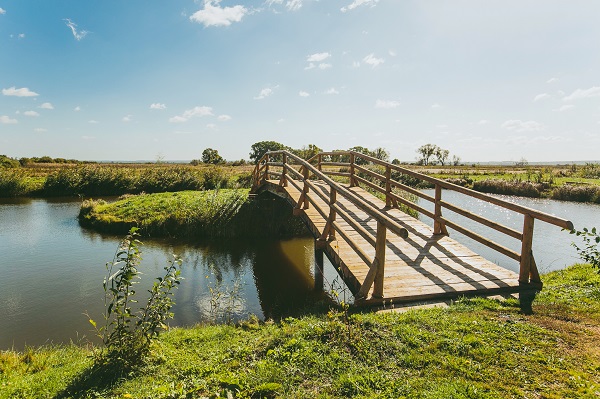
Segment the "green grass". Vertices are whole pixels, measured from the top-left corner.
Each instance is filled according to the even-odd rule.
[[[415,310],[404,313],[352,314],[346,322],[342,312],[334,309],[328,313],[285,319],[278,323],[250,320],[239,325],[203,326],[173,329],[159,338],[145,364],[128,374],[100,366],[94,368],[91,350],[70,345],[27,350],[23,353],[8,351],[0,353],[0,398],[53,397],[161,398],[232,397],[256,398],[261,397],[335,398],[340,397],[425,398],[596,398],[600,393],[600,275],[588,265],[576,265],[568,269],[543,276],[545,286],[534,302],[534,315],[522,315],[517,300],[463,299],[446,308]]]
[[[252,201],[248,200],[248,189],[223,189],[203,191],[185,191],[125,196],[123,199],[110,203],[102,201],[87,200],[83,202],[79,216],[80,225],[100,231],[124,235],[133,226],[140,227],[140,233],[146,236],[191,237],[207,236],[214,237],[292,236],[305,234],[305,230],[299,219],[293,217],[290,207],[277,197],[262,198]]]

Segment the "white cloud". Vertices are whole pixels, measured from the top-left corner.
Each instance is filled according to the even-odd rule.
[[[550,98],[550,95],[546,93],[542,93],[537,95],[536,95],[533,100],[533,102],[536,102],[545,99]]]
[[[300,91],[299,94],[300,97],[308,97],[311,95],[308,92],[304,91]]]
[[[286,4],[287,9],[291,11],[298,11],[302,6],[302,0],[289,0]]]
[[[400,106],[400,102],[399,101],[389,100],[382,100],[378,99],[375,104],[375,108],[387,109],[391,109],[396,108]]]
[[[319,69],[323,70],[328,69],[332,67],[332,64],[325,63],[321,63],[320,65],[319,63]]]
[[[371,54],[370,54],[363,58],[363,62],[364,62],[369,65],[370,65],[374,68],[378,67],[381,64],[385,62],[386,61],[382,58],[376,58],[372,52]]]
[[[484,119],[481,120],[477,123],[480,125],[485,125],[489,123],[489,121]]]
[[[193,108],[188,110],[187,110],[181,115],[176,116],[169,119],[170,122],[175,123],[180,123],[185,122],[194,117],[199,117],[210,116],[214,115],[212,107],[204,106],[197,106]]]
[[[388,50],[388,54],[392,57],[394,57],[398,54],[393,50]]]
[[[210,129],[216,129],[217,126],[215,124],[211,123],[209,124],[207,124],[206,127]]]
[[[307,70],[314,69],[316,67],[314,63],[310,63],[303,69]]]
[[[441,108],[441,105],[437,103],[435,103],[431,105],[432,110],[433,109],[437,109]]]
[[[0,7],[0,15],[2,15],[6,14],[6,11]]]
[[[331,57],[331,54],[328,52],[325,52],[321,53],[316,53],[308,56],[307,58],[307,62],[320,62],[325,60]]]
[[[205,0],[204,8],[194,13],[190,18],[191,21],[201,23],[206,27],[211,26],[228,26],[232,24],[232,22],[240,22],[244,16],[249,12],[243,5],[236,5],[232,7],[219,7],[220,0]]]
[[[333,87],[331,88],[326,91],[325,90],[325,94],[331,95],[335,94],[339,94],[339,91],[338,91],[334,88]]]
[[[274,93],[273,89],[269,88],[265,88],[260,91],[259,95],[254,97],[255,100],[261,100],[270,96]]]
[[[360,62],[356,61],[354,61],[352,65],[355,69],[356,68],[360,67]]]
[[[175,116],[171,118],[170,117],[169,122],[174,123],[182,123],[187,121],[188,119],[185,118],[181,116]]]
[[[579,89],[575,90],[572,94],[568,96],[563,98],[564,101],[571,101],[581,99],[583,98],[598,97],[600,96],[600,88],[599,86],[595,86],[588,89]]]
[[[39,95],[39,94],[29,90],[28,88],[21,88],[17,89],[14,85],[13,87],[6,89],[2,89],[2,94],[6,96],[27,97],[35,97]]]
[[[39,133],[47,132],[47,129],[43,128],[37,128],[33,130],[36,132],[41,132]]]
[[[94,136],[83,135],[82,137],[81,135],[81,139],[86,140],[94,140],[97,138]]]
[[[223,115],[219,115],[218,118],[219,121],[228,121],[232,119],[231,116],[224,114]]]
[[[54,109],[53,105],[47,101],[39,106],[40,109],[46,109],[50,110]]]
[[[18,38],[21,39],[25,38],[26,34],[25,36],[25,33],[20,33],[19,35],[18,33]]]
[[[88,123],[93,124],[97,124],[100,123],[96,120],[89,120]]]
[[[549,79],[545,82],[549,84],[552,83],[558,82],[560,80],[557,78],[553,77]]]
[[[543,125],[535,121],[508,120],[501,125],[505,129],[512,131],[518,132],[539,131],[544,129]]]
[[[19,122],[15,119],[12,119],[8,116],[4,115],[0,115],[0,123],[5,124],[16,124]]]
[[[23,115],[31,117],[38,117],[41,115],[38,112],[34,111],[30,110],[32,111],[25,111],[23,114]]]
[[[81,111],[81,107],[80,106],[76,106],[74,109],[75,112],[77,112]]]
[[[575,108],[575,105],[571,104],[566,104],[557,109],[555,109],[555,111],[562,112]]]
[[[368,6],[366,5],[373,7],[377,4],[379,0],[355,0],[349,5],[341,8],[341,12],[346,12],[354,9],[361,6]]]
[[[151,109],[162,110],[163,110],[167,108],[165,104],[159,103],[152,103],[149,108]]]
[[[131,122],[132,118],[132,115],[128,114],[129,115],[124,116],[122,119],[123,122],[128,123],[126,122]]]
[[[78,30],[77,28],[77,24],[76,24],[69,19],[67,18],[63,20],[66,21],[66,25],[70,28],[74,37],[77,41],[79,41],[86,37],[89,32],[85,30]]]

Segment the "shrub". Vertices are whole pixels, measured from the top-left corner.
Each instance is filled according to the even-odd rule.
[[[138,267],[141,260],[141,243],[138,239],[137,228],[132,228],[127,236],[121,243],[112,262],[106,263],[107,275],[104,280],[103,287],[105,294],[105,304],[104,325],[98,328],[96,322],[90,318],[90,322],[96,329],[107,350],[106,356],[108,360],[126,368],[134,366],[149,352],[151,342],[157,337],[162,330],[167,329],[166,321],[174,316],[170,311],[174,303],[172,290],[180,284],[180,268],[181,260],[176,257],[165,268],[165,276],[158,278],[149,291],[150,295],[145,306],[135,313],[132,309],[132,304],[136,303],[134,285],[139,277]]]
[[[473,189],[480,192],[498,194],[514,195],[526,197],[532,197],[536,198],[540,197],[542,186],[539,184],[529,182],[515,181],[509,181],[497,179],[488,179],[486,180],[477,181],[473,183]]]
[[[13,197],[25,194],[27,190],[27,186],[25,182],[25,176],[21,171],[17,170],[7,170],[0,168],[0,197]]]
[[[584,227],[582,231],[572,230],[571,229],[570,234],[574,234],[581,237],[584,243],[582,247],[579,246],[573,242],[571,246],[575,247],[582,260],[590,264],[597,269],[600,274],[600,251],[598,248],[598,244],[600,244],[600,235],[595,227],[590,230]]]

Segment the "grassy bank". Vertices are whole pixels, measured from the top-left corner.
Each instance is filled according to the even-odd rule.
[[[418,310],[405,313],[353,314],[346,319],[343,312],[334,309],[328,313],[265,323],[252,320],[238,325],[204,326],[174,329],[160,338],[155,345],[147,362],[131,373],[122,376],[117,369],[100,366],[94,367],[90,349],[71,345],[27,350],[21,353],[6,351],[0,353],[0,398],[28,397],[47,398],[86,397],[135,398],[268,397],[512,398],[521,397],[566,398],[595,398],[600,394],[600,276],[588,265],[576,265],[566,270],[543,275],[545,286],[534,302],[534,315],[522,315],[516,300],[467,299],[458,301],[447,308]]]
[[[132,226],[140,227],[140,233],[146,236],[179,237],[251,237],[262,236],[281,237],[305,234],[305,229],[299,218],[293,217],[290,207],[281,198],[266,194],[252,201],[248,200],[248,189],[219,189],[221,190],[171,192],[151,194],[130,195],[110,204],[103,201],[86,200],[82,204],[79,216],[80,225],[102,232],[118,234],[126,234]]]

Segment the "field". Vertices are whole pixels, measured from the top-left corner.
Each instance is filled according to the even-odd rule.
[[[88,197],[189,190],[202,190],[218,188],[250,188],[253,165],[248,164],[236,166],[228,165],[151,164],[32,164],[18,168],[0,168],[0,197],[29,196],[47,197],[52,196],[73,196]],[[562,200],[600,203],[600,164],[580,165],[528,166],[430,166],[402,165],[409,169],[447,180],[453,183],[482,192],[533,197],[544,197]],[[401,180],[404,184],[425,188],[409,178]]]

